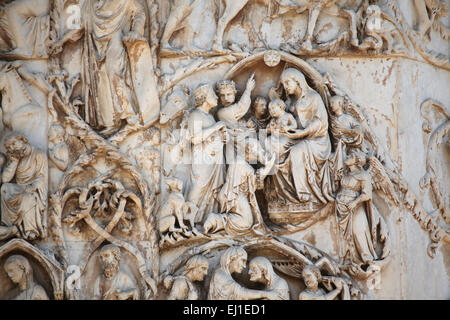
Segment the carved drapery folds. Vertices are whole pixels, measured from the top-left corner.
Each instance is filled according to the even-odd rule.
[[[397,111],[403,102],[399,83],[391,100],[382,100],[377,92],[355,90],[353,76],[362,77],[350,68],[345,82],[336,67],[348,60],[375,69],[366,79],[368,88],[378,83],[379,61],[394,61],[432,66],[441,73],[450,71],[448,48],[447,4],[444,0],[400,2],[371,0],[334,1],[196,0],[79,0],[11,0],[0,6],[0,289],[0,299],[83,299],[132,300],[143,299],[344,300],[376,297],[386,280],[394,278],[388,264],[401,264],[408,219],[413,218],[431,239],[427,252],[432,259],[442,242],[448,245],[448,198],[447,181],[449,114],[446,105],[429,98],[415,112],[423,118],[424,167],[419,184],[405,173],[405,161],[379,122],[390,121],[400,137],[400,123],[374,117],[380,99]],[[383,86],[393,73],[401,84],[401,69],[389,70]]]

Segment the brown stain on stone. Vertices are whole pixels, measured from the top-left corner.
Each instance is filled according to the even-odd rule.
[[[314,233],[310,232],[312,233],[309,233],[309,234],[305,236],[303,240],[310,244],[314,246],[316,246],[316,238],[314,234]]]
[[[287,20],[283,21],[283,28],[284,26],[283,37],[284,39],[288,39],[292,36],[293,22],[291,19],[285,19]]]
[[[391,77],[393,69],[394,69],[394,64],[393,62],[389,68],[387,75],[383,78],[382,82],[383,86],[386,86],[386,81]]]

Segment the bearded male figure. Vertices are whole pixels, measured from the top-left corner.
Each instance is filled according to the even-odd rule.
[[[27,138],[18,134],[12,134],[5,139],[7,163],[2,172],[2,185],[0,191],[1,213],[0,240],[17,236],[27,240],[34,240],[38,238],[44,238],[46,234],[46,221],[45,216],[47,203],[48,173],[48,162],[46,154],[42,151],[31,146]]]
[[[139,300],[139,291],[135,283],[130,276],[120,269],[121,253],[120,248],[112,244],[103,246],[100,252],[100,260],[103,270],[102,274],[97,277],[94,288],[94,300]]]

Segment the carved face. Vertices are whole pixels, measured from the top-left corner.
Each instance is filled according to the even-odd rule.
[[[110,278],[114,276],[117,272],[119,268],[119,262],[116,258],[112,250],[103,250],[100,255],[100,258],[101,262],[104,272],[105,277]]]
[[[308,289],[312,289],[317,288],[318,284],[318,281],[314,273],[308,270],[304,270],[302,274],[302,275],[304,282]]]
[[[296,82],[291,78],[287,78],[282,83],[285,90],[288,95],[292,95],[296,93],[297,89],[301,92],[301,88],[299,88]]]
[[[199,265],[193,270],[192,275],[192,280],[195,281],[203,281],[208,272],[208,265],[204,264],[200,264],[202,265]]]
[[[250,263],[249,269],[250,281],[259,282],[265,282],[265,277],[264,279],[263,273],[261,269],[258,264],[254,263]]]
[[[284,110],[281,105],[277,103],[278,104],[270,104],[269,107],[269,112],[271,116],[272,117],[277,119],[279,118],[283,115],[284,111]]]
[[[267,109],[267,106],[265,102],[263,101],[258,101],[256,102],[255,102],[253,106],[254,106],[254,112],[255,116],[259,118],[263,117],[266,113]]]
[[[9,140],[7,145],[7,149],[9,153],[22,157],[26,155],[30,152],[28,150],[29,145],[21,140],[16,138],[12,138],[14,139]]]
[[[339,116],[343,114],[343,101],[340,99],[336,98],[331,100],[330,105],[332,112],[337,116]]]
[[[13,283],[18,284],[20,283],[24,275],[24,271],[18,263],[13,262],[6,265],[5,266],[5,271],[10,279]]]
[[[220,92],[220,96],[221,102],[223,106],[227,106],[235,102],[235,92],[232,88],[228,87],[223,89]]]
[[[161,136],[161,135],[159,131],[155,131],[151,138],[150,142],[152,146],[156,146],[160,144]]]
[[[239,256],[239,257],[233,260],[230,265],[230,269],[231,273],[235,273],[233,272],[239,273],[243,273],[241,272],[245,269],[247,260],[245,257],[241,256]]]
[[[59,130],[49,130],[48,138],[50,143],[57,145],[58,144],[62,144],[64,141],[64,132],[63,132]]]

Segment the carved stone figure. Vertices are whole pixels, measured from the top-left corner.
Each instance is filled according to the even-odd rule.
[[[339,226],[343,241],[341,257],[346,261],[354,262],[360,264],[370,265],[373,261],[378,260],[381,255],[376,252],[379,231],[381,240],[385,242],[388,235],[383,219],[372,204],[372,179],[370,173],[365,171],[363,167],[366,161],[365,156],[360,154],[352,154],[344,161],[350,172],[344,175],[340,183],[341,187],[336,198],[336,208],[338,216]]]
[[[299,212],[310,212],[319,209],[332,199],[330,187],[327,161],[331,151],[331,145],[328,133],[328,115],[320,95],[308,85],[302,73],[298,69],[289,68],[282,73],[281,80],[287,95],[292,98],[289,109],[296,117],[298,129],[287,131],[286,136],[294,141],[287,158],[277,165],[278,169],[274,175],[268,177],[266,185],[266,196],[269,202],[269,211],[271,204],[276,211],[284,212],[283,207],[287,204],[294,204],[294,207],[290,206],[287,212],[291,212],[296,205]]]
[[[99,254],[100,260],[103,270],[103,272],[97,278],[94,285],[94,299],[99,300],[139,300],[139,291],[131,277],[128,275],[120,268],[121,256],[120,248],[111,244],[102,247]]]
[[[364,38],[362,42],[359,46],[360,50],[374,51],[376,53],[386,52],[399,53],[404,53],[406,49],[405,42],[400,30],[398,28],[389,17],[382,12],[379,6],[375,5],[370,5],[366,10],[366,16],[363,22],[364,30]]]
[[[208,300],[248,300],[261,299],[276,300],[281,299],[280,293],[273,291],[254,290],[243,287],[231,277],[233,273],[241,273],[246,266],[247,258],[247,252],[243,249],[239,247],[229,247],[222,255],[220,259],[220,267],[214,271],[210,284],[208,296]]]
[[[201,255],[195,255],[189,259],[186,263],[183,271],[183,275],[173,277],[169,276],[164,279],[164,283],[166,287],[170,287],[171,291],[168,297],[169,300],[197,300],[201,299],[199,291],[196,287],[194,283],[198,281],[203,281],[208,272],[209,267],[209,263],[207,259]]]
[[[109,134],[119,127],[122,121],[127,121],[138,114],[139,106],[134,102],[132,70],[135,66],[131,65],[126,46],[126,42],[136,42],[143,39],[146,18],[144,9],[137,0],[104,1],[89,0],[84,3],[83,11],[85,15],[84,26],[85,33],[83,43],[83,68],[82,72],[83,88],[83,95],[85,106],[85,119],[88,124],[95,129],[102,130],[103,134]]]
[[[224,3],[224,9],[223,13],[218,21],[217,26],[216,33],[213,44],[212,49],[219,52],[224,50],[223,45],[223,39],[224,33],[227,27],[232,20],[245,6],[249,0],[236,1],[230,0],[226,0],[222,3]]]
[[[160,193],[161,169],[161,153],[160,149],[161,139],[161,135],[160,130],[153,127],[148,130],[150,136],[150,140],[143,145],[130,151],[130,152],[134,157],[136,161],[138,166],[150,188],[155,191],[156,195]]]
[[[331,132],[333,136],[336,141],[341,141],[346,147],[348,152],[357,149],[361,149],[364,141],[364,136],[363,131],[361,126],[355,118],[349,114],[344,112],[344,97],[340,96],[334,96],[330,98],[330,108],[333,114],[330,118],[330,122]]]
[[[293,131],[297,129],[297,123],[293,115],[287,112],[286,111],[286,104],[280,99],[275,99],[270,102],[269,107],[269,112],[271,119],[265,133],[270,134],[270,136],[266,144],[266,148],[277,155],[277,163],[283,162],[292,143],[290,138],[288,136],[288,131]]]
[[[1,220],[4,226],[0,226],[0,239],[9,238],[13,236],[18,236],[28,240],[34,240],[41,237],[45,237],[47,232],[46,227],[46,221],[48,177],[48,163],[46,154],[42,151],[31,146],[26,137],[16,134],[12,134],[5,139],[5,147],[7,151],[7,163],[3,170],[2,176],[1,197]]]
[[[380,1],[369,0],[0,0],[0,265],[0,295],[6,298],[33,299],[271,299],[439,299],[448,297],[449,233],[449,112],[444,104],[448,99],[450,29],[447,22],[449,0]]]
[[[299,300],[334,300],[341,293],[344,288],[345,284],[342,280],[334,281],[335,289],[329,292],[327,292],[322,288],[319,287],[320,281],[322,280],[322,276],[319,268],[311,265],[306,265],[302,272],[302,277],[307,288],[299,294]]]
[[[227,234],[236,236],[245,234],[252,230],[258,234],[266,232],[266,228],[262,219],[261,213],[256,199],[255,192],[258,187],[261,188],[261,183],[270,171],[275,162],[275,156],[268,160],[257,140],[253,139],[246,140],[245,154],[246,158],[238,154],[236,160],[229,165],[225,182],[219,194],[219,201],[221,205],[221,214],[209,214],[204,224],[204,233],[214,232],[225,230]],[[255,171],[249,163],[254,163],[258,161],[264,166]]]
[[[194,6],[198,5],[199,0],[173,0],[169,17],[168,17],[164,32],[161,38],[161,51],[173,51],[174,49],[169,43],[173,33],[187,27],[187,23],[184,22],[191,13],[192,13]],[[193,45],[194,39],[194,34],[193,30],[189,30],[189,32],[186,32],[185,42],[187,45],[183,50],[187,52],[194,52],[200,50]]]
[[[245,116],[249,110],[251,103],[251,93],[255,86],[254,73],[247,81],[246,89],[237,103],[236,101],[236,94],[237,92],[234,81],[225,80],[218,82],[217,86],[221,104],[221,108],[218,110],[217,115],[218,119],[225,122],[228,128],[232,129],[238,126],[239,120]]]
[[[357,45],[358,41],[357,36],[357,16],[356,12],[360,7],[363,1],[353,0],[348,1],[324,0],[277,0],[279,7],[283,11],[295,10],[298,15],[308,10],[308,17],[306,30],[301,47],[307,51],[311,51],[313,48],[312,44],[316,29],[316,26],[320,15],[323,11],[332,16],[338,16],[346,18],[349,22],[349,32],[352,45]],[[276,16],[272,16],[273,19]]]
[[[11,281],[19,287],[19,294],[12,300],[49,300],[48,296],[44,288],[35,282],[33,276],[33,271],[31,266],[28,260],[24,256],[20,255],[12,255],[4,262],[4,269],[8,276]]]
[[[225,168],[224,155],[223,151],[226,126],[222,121],[216,122],[213,116],[208,112],[217,105],[217,97],[211,85],[202,85],[194,91],[196,109],[189,115],[188,124],[189,135],[192,145],[191,185],[187,196],[187,200],[197,206],[199,209],[198,221],[203,221],[203,215],[208,212],[217,212],[219,205],[217,198],[218,193],[224,182],[225,174]]]
[[[56,190],[61,180],[63,175],[69,164],[69,151],[68,147],[66,143],[66,133],[63,127],[58,124],[54,124],[49,128],[48,133],[48,145],[49,167],[49,173],[50,179],[49,186],[49,190],[52,191]]]
[[[8,3],[3,9],[0,15],[0,55],[4,55],[12,57],[16,59],[43,58],[47,58],[47,52],[46,48],[50,29],[50,0],[17,0]]]
[[[435,28],[439,23],[439,19],[443,17],[447,16],[448,12],[447,4],[443,1],[437,0],[414,0],[414,2],[418,18],[418,30],[420,34],[430,37],[430,33],[431,29],[437,29]]]
[[[187,100],[188,98],[184,90],[178,88],[169,95],[167,103],[162,107],[160,114],[160,124],[163,125],[169,124],[173,128],[173,122],[178,119],[185,115],[189,106]]]
[[[269,121],[269,117],[267,109],[267,100],[263,97],[257,97],[254,102],[252,106],[252,112],[248,118],[247,122],[247,126],[248,128],[256,130],[258,132],[262,129],[266,129],[267,126]]]
[[[251,281],[263,283],[265,286],[265,290],[269,291],[273,291],[279,294],[280,298],[283,300],[289,300],[289,288],[287,283],[284,279],[280,277],[274,272],[271,262],[267,258],[263,257],[256,257],[251,260],[249,264],[249,273]]]
[[[236,153],[239,153],[238,149],[241,148],[246,138],[248,129],[244,121],[244,117],[247,113],[251,104],[251,93],[255,86],[254,74],[252,74],[247,82],[246,88],[239,101],[235,103],[237,90],[236,90],[234,81],[226,80],[218,82],[217,86],[221,102],[221,106],[217,113],[217,118],[225,123],[227,127],[227,135],[228,139],[226,147],[226,160],[228,164],[233,163],[236,157]]]
[[[25,87],[24,80],[48,93],[48,85],[41,79],[30,72],[19,61],[3,63],[0,68],[0,93],[2,96],[1,105],[3,126],[13,131],[19,131],[24,132],[36,130],[45,118],[45,109],[37,103],[35,99],[30,94],[29,90]]]

